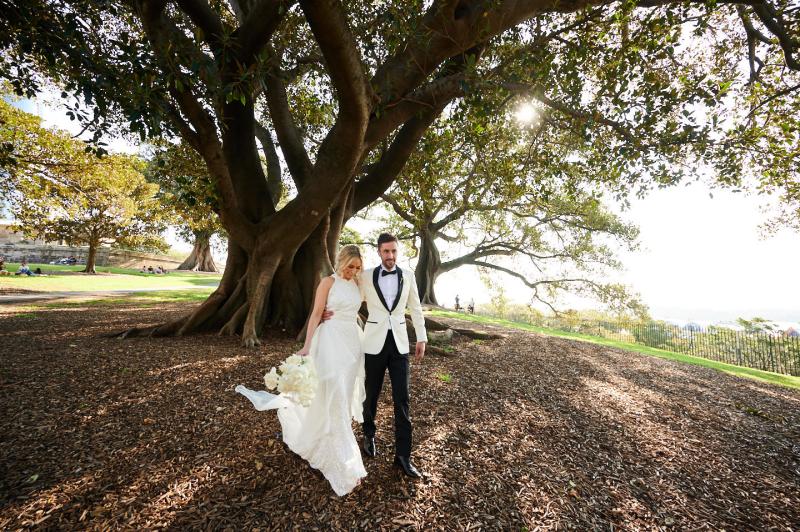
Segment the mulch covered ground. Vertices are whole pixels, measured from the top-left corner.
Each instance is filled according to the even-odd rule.
[[[273,339],[256,351],[243,350],[232,338],[206,337],[118,340],[101,337],[105,333],[170,318],[184,311],[179,304],[157,309],[130,306],[77,308],[20,313],[9,305],[0,311],[0,531],[27,528],[106,529],[110,528],[297,529],[614,529],[800,529],[800,392],[732,377],[715,371],[576,342],[508,330],[506,339],[480,342],[459,339],[452,357],[431,356],[413,369],[412,392],[416,463],[428,476],[417,484],[404,479],[391,465],[392,422],[388,384],[381,405],[378,440],[379,456],[366,462],[369,477],[349,496],[337,499],[323,478],[283,446],[275,412],[260,413],[232,390],[237,383],[259,389],[263,372],[289,354],[295,344],[289,339]]]

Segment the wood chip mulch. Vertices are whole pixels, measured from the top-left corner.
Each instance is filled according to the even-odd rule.
[[[393,433],[388,378],[379,412],[378,457],[365,460],[368,477],[351,495],[337,499],[325,480],[282,444],[275,412],[258,413],[233,388],[238,383],[261,389],[263,372],[289,354],[296,345],[290,338],[273,336],[259,350],[247,351],[233,339],[209,335],[181,338],[116,340],[101,335],[133,326],[152,324],[185,313],[184,306],[171,304],[157,309],[129,305],[77,307],[21,313],[9,305],[0,310],[0,530],[37,529],[318,529],[449,529],[697,530],[800,529],[800,393],[698,367],[572,341],[507,330],[503,339],[482,342],[457,337],[451,357],[430,356],[412,371],[412,407],[415,463],[428,475],[422,482],[409,482],[391,467]]]

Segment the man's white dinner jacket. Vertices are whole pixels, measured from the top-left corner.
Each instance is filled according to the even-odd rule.
[[[369,316],[364,329],[364,342],[363,347],[366,354],[377,354],[382,350],[387,338],[388,331],[391,329],[398,351],[403,354],[409,353],[409,342],[405,319],[405,309],[409,309],[417,340],[426,343],[427,338],[423,314],[414,275],[411,271],[396,266],[398,287],[397,296],[393,302],[385,301],[383,294],[379,287],[378,280],[381,273],[381,266],[365,271],[360,282],[362,293],[362,297],[366,300]]]

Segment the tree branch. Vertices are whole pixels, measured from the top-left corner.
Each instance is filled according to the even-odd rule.
[[[269,41],[280,23],[284,15],[296,0],[261,0],[248,11],[246,15],[242,12],[243,20],[242,24],[234,33],[234,37],[238,39],[240,47],[238,56],[244,65],[249,65],[253,63],[260,52]]]
[[[416,220],[406,211],[402,208],[399,204],[390,194],[384,194],[380,197],[389,204],[397,214],[407,222],[413,226],[416,226]]]
[[[339,2],[334,0],[301,0],[300,4],[324,58],[331,81],[336,91],[339,108],[336,124],[333,129],[339,126],[365,128],[368,118],[371,92],[365,76],[357,43],[349,28],[343,8]]]
[[[355,187],[354,198],[349,217],[369,205],[386,192],[402,170],[405,164],[424,133],[443,110],[442,106],[427,111],[410,119],[400,130],[387,150],[367,175],[356,183]]]
[[[187,14],[193,23],[203,31],[203,38],[211,48],[216,56],[221,47],[221,39],[224,33],[224,28],[221,20],[218,15],[205,0],[178,0],[177,3],[183,12]]]
[[[789,87],[777,92],[762,101],[756,106],[747,114],[748,118],[753,116],[757,110],[761,108],[769,102],[786,95],[799,89],[800,89],[800,83]]]
[[[186,140],[190,145],[199,147],[198,152],[207,164],[210,173],[214,178],[225,207],[220,210],[220,217],[228,229],[241,245],[248,247],[252,245],[250,223],[237,209],[238,202],[230,174],[223,163],[222,145],[219,140],[213,119],[191,92],[191,80],[185,79],[183,90],[179,91],[173,87],[169,88],[170,95],[177,103],[181,111],[189,120],[194,131]],[[166,72],[172,71],[169,44],[173,39],[181,39],[182,35],[166,15],[164,2],[149,2],[145,0],[138,4],[139,16],[157,59],[164,67]],[[174,123],[180,132],[187,124],[181,119]],[[172,117],[180,118],[176,112]]]
[[[437,79],[391,105],[381,112],[380,117],[373,115],[365,137],[365,143],[368,147],[372,147],[388,136],[399,126],[407,121],[419,112],[439,107],[443,107],[452,100],[464,94],[461,82],[464,80],[464,73],[461,72]]]
[[[756,55],[756,47],[759,41],[763,43],[770,44],[770,40],[754,27],[750,18],[744,6],[738,4],[737,12],[744,26],[748,47],[748,56],[750,71],[750,83],[754,82],[759,78],[760,72],[765,63]],[[758,68],[755,67],[758,63]]]
[[[280,199],[282,179],[280,163],[270,132],[261,124],[255,120],[255,134],[261,145],[267,164],[267,186],[273,206],[276,208]]]
[[[452,189],[457,190],[463,190],[464,192],[460,206],[438,221],[432,224],[432,229],[437,232],[454,221],[460,218],[469,210],[484,210],[479,208],[475,209],[470,209],[470,200],[475,188],[472,180],[477,172],[479,156],[473,161],[473,165],[469,174]],[[493,183],[488,179],[484,185],[484,192]],[[439,204],[434,212],[435,214],[439,211],[443,204]],[[493,206],[487,210],[493,210],[496,206]],[[480,156],[480,149],[477,154]]]
[[[299,191],[309,180],[312,173],[312,165],[301,136],[290,110],[285,84],[276,68],[268,73],[265,79],[266,89],[265,95],[272,123],[274,127],[280,147],[291,175]]]
[[[502,266],[481,261],[474,261],[470,263],[479,267],[483,267],[500,271],[519,279],[522,280],[525,285],[535,290],[542,285],[580,282],[594,285],[597,284],[588,279],[580,278],[547,279],[536,281],[531,281],[521,274]]]
[[[631,144],[638,144],[638,141],[631,132],[631,126],[626,124],[609,119],[597,112],[591,112],[586,110],[574,108],[566,104],[548,98],[539,87],[535,87],[520,83],[512,83],[503,83],[502,86],[512,92],[519,94],[525,94],[533,98],[551,108],[569,116],[582,120],[591,120],[610,127]]]
[[[797,53],[799,44],[788,32],[779,13],[777,13],[773,6],[766,2],[752,3],[752,9],[756,15],[772,34],[776,36],[783,51],[786,63],[789,68],[796,71],[800,69],[800,62],[792,56]]]
[[[176,107],[171,102],[167,102],[166,111],[167,115],[178,130],[181,136],[197,153],[201,153],[201,139],[197,132],[193,130],[191,126],[185,121]]]

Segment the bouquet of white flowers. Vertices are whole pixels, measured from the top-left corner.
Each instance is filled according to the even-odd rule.
[[[277,370],[274,366],[264,377],[264,383],[268,389],[277,389],[280,394],[304,406],[309,406],[314,397],[317,379],[313,364],[308,358],[295,355],[291,355],[283,361]]]

